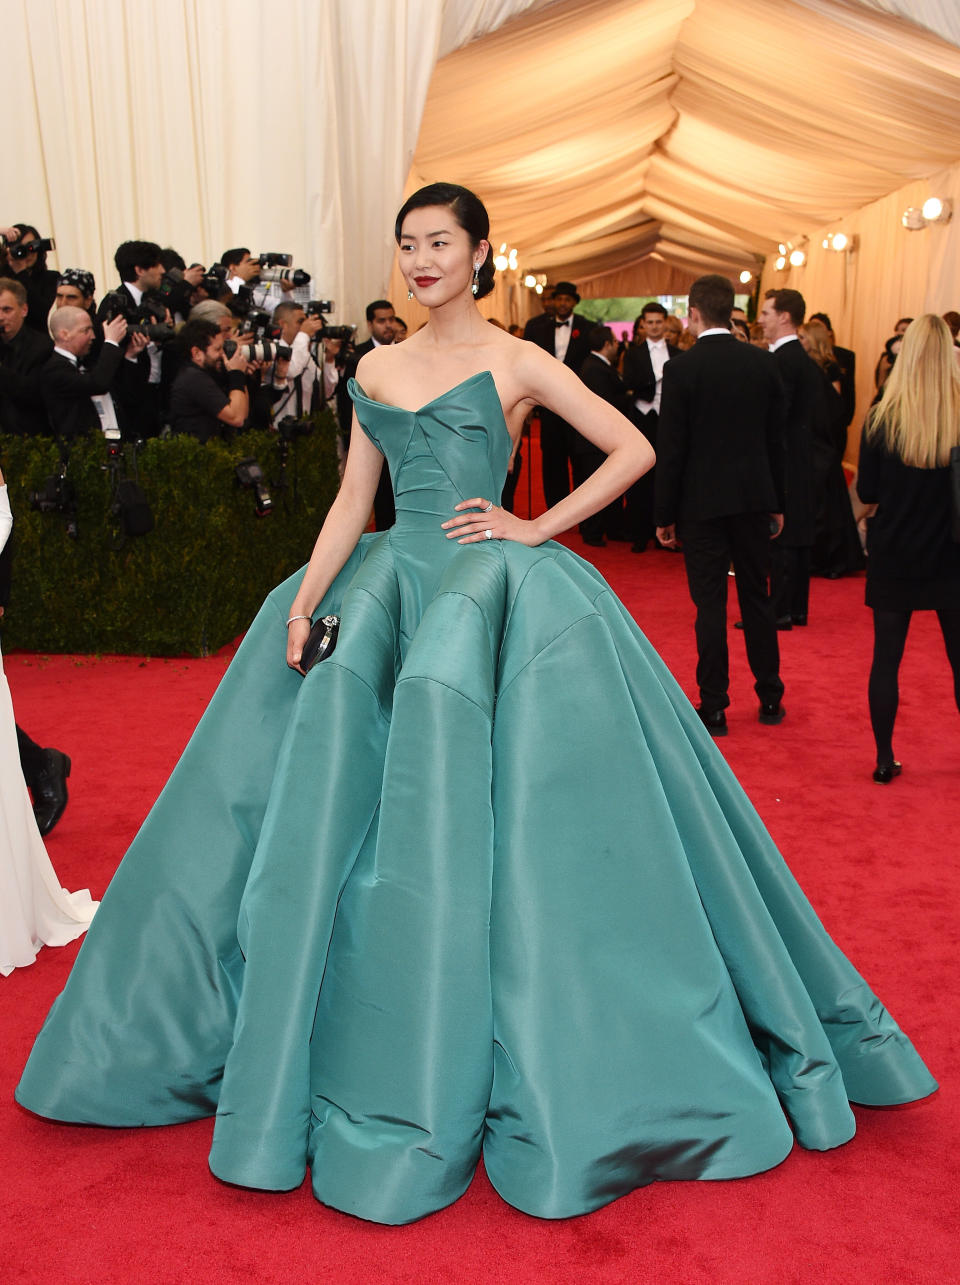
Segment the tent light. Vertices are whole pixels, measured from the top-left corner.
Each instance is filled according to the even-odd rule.
[[[803,266],[806,260],[806,256],[804,251],[800,249],[796,249],[791,251],[789,258],[790,265],[794,267],[799,267]]]
[[[740,282],[745,285],[749,283],[753,278],[753,274],[748,270],[742,270],[739,276]]]
[[[903,227],[908,230],[921,230],[927,225],[922,210],[916,207],[908,207],[901,217],[901,222]]]
[[[501,252],[494,257],[494,266],[499,271],[505,271],[508,266],[508,259],[506,255]]]
[[[786,260],[785,255],[781,254],[775,261],[775,267],[777,271],[783,271],[786,265]]]
[[[825,236],[821,243],[823,249],[827,249],[830,248],[831,238]]]
[[[536,294],[541,295],[543,292],[543,285],[538,282],[534,288]]]
[[[922,206],[922,216],[929,223],[949,221],[952,215],[952,202],[948,199],[943,199],[935,196],[927,199]]]
[[[510,250],[508,256],[508,264],[511,270],[515,270],[518,265],[518,252],[515,248]]]
[[[782,242],[778,246],[778,251],[780,255],[785,257],[787,253],[787,248]]]
[[[524,286],[528,288],[534,288],[537,284],[537,278],[532,274],[527,273],[524,278],[523,281]]]

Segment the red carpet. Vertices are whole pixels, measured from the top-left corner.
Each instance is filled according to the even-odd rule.
[[[889,1110],[857,1109],[858,1137],[827,1155],[798,1150],[769,1174],[734,1182],[650,1186],[588,1217],[548,1224],[517,1213],[498,1199],[481,1172],[457,1205],[408,1228],[377,1228],[321,1207],[308,1192],[260,1194],[221,1185],[206,1169],[211,1121],[162,1130],[116,1131],[45,1124],[13,1105],[12,1091],[36,1029],[63,982],[78,947],[42,951],[36,964],[0,981],[0,1145],[6,1190],[0,1220],[0,1280],[5,1285],[136,1283],[437,1282],[797,1283],[818,1282],[939,1283],[958,1280],[957,1047],[958,868],[960,721],[952,703],[947,665],[933,617],[918,615],[908,644],[896,745],[905,773],[889,787],[876,787],[865,699],[870,621],[859,580],[814,584],[810,628],[781,635],[788,718],[779,728],[760,727],[740,636],[731,632],[732,682],[729,737],[720,745],[829,929],[913,1038],[943,1088],[926,1103]],[[101,893],[225,668],[228,657],[183,661],[12,655],[5,662],[19,720],[35,738],[61,746],[73,756],[70,806],[48,845],[64,886]],[[593,556],[690,694],[694,662],[692,619],[680,557],[661,552],[634,556],[617,544]]]

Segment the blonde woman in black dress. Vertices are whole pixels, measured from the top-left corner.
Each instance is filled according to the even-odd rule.
[[[862,435],[857,490],[863,503],[877,507],[868,522],[867,604],[874,613],[874,652],[869,684],[869,706],[877,753],[874,781],[888,785],[902,770],[893,755],[892,738],[898,703],[898,672],[913,610],[936,610],[953,674],[955,700],[960,709],[960,544],[953,539],[950,464],[950,449],[960,443],[960,377],[949,329],[941,318],[928,313],[912,322],[905,333],[901,352],[885,385],[882,399],[870,412]]]

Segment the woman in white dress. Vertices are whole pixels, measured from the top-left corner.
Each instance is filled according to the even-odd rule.
[[[16,968],[32,964],[41,945],[58,946],[68,944],[87,930],[99,903],[91,899],[88,889],[70,893],[61,888],[40,836],[20,766],[13,709],[0,655],[0,976],[7,976]],[[13,525],[7,487],[0,471],[0,550],[5,545]]]

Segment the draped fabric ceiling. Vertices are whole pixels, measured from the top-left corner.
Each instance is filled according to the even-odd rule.
[[[286,0],[279,8],[263,0],[0,0],[8,114],[0,179],[0,222],[26,220],[58,238],[53,264],[91,268],[101,292],[114,282],[113,249],[134,236],[174,245],[188,258],[211,262],[229,245],[288,251],[313,274],[315,295],[335,298],[337,320],[363,323],[363,304],[388,290],[399,302],[391,221],[405,191],[440,177],[473,186],[490,206],[494,240],[517,247],[522,267],[577,281],[585,295],[683,293],[700,272],[764,268],[764,281],[797,285],[815,307],[830,311],[842,341],[872,355],[899,314],[959,305],[960,221],[911,235],[899,228],[899,212],[934,190],[960,198],[960,4],[955,0]],[[484,308],[504,319],[522,319],[533,301],[508,273]],[[768,257],[779,242],[807,237],[807,268],[774,275]],[[860,239],[855,255],[825,255],[818,238],[841,222]],[[423,317],[412,302],[406,319],[415,326]]]
[[[561,0],[525,15],[439,61],[430,87],[408,188],[443,176],[477,188],[490,208],[496,237],[518,247],[523,267],[579,282],[585,293],[611,296],[684,289],[701,271],[754,269],[777,243],[850,213],[906,183],[960,161],[960,50],[942,37],[960,42],[960,5],[950,0]],[[940,36],[915,24],[925,20]]]

